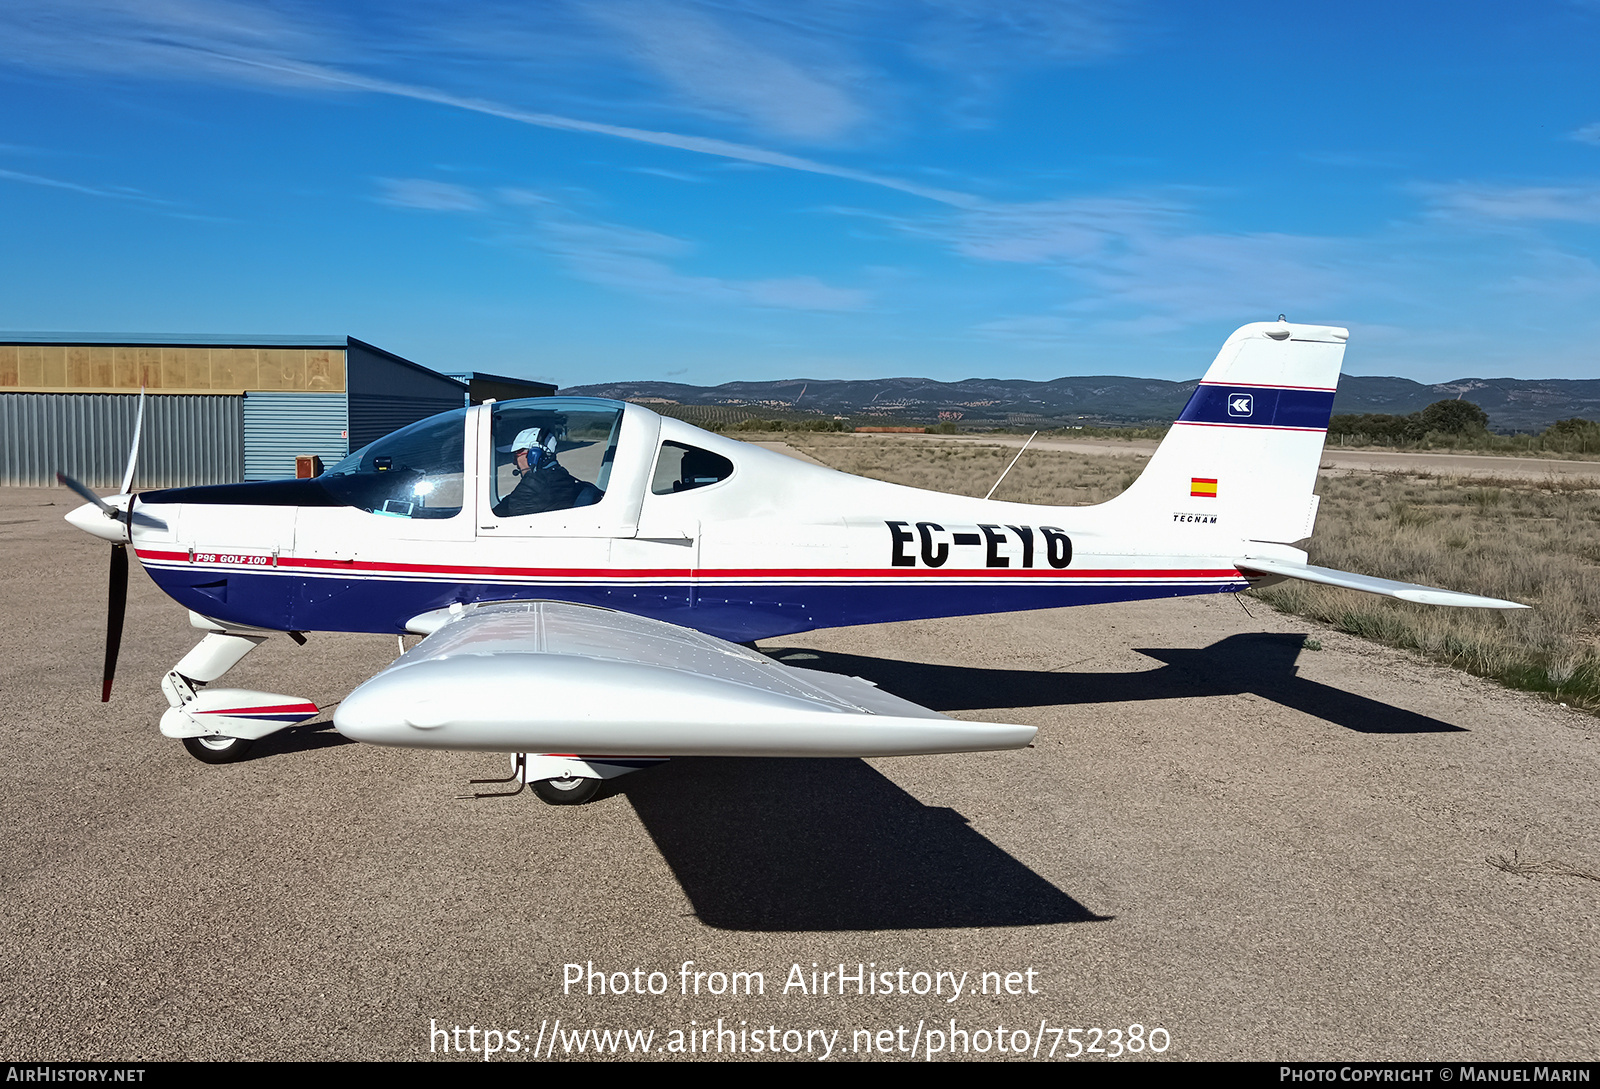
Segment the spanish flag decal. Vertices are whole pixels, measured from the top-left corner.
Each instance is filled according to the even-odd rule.
[[[1217,497],[1217,489],[1218,483],[1217,479],[1191,478],[1191,497],[1202,497],[1213,498]]]

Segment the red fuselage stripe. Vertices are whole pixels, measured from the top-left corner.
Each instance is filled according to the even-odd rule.
[[[317,713],[318,709],[313,703],[239,708],[223,708],[199,710],[192,713],[231,715],[301,713],[312,714]]]
[[[289,568],[347,571],[351,573],[402,573],[440,575],[526,577],[580,579],[832,579],[1009,577],[1099,579],[1240,578],[1234,568],[1164,569],[937,568],[801,569],[774,568],[716,569],[525,568],[464,566],[375,562],[346,562],[309,558],[279,557],[277,571]],[[160,562],[188,562],[188,552],[138,551],[139,559]],[[218,564],[208,562],[200,565],[269,573],[275,569],[260,565]]]

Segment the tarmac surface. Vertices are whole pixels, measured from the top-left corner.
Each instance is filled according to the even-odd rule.
[[[308,697],[330,713],[260,744],[252,760],[205,766],[157,733],[160,677],[200,636],[134,565],[126,636],[112,703],[98,703],[108,548],[60,520],[75,502],[63,489],[0,489],[5,743],[0,909],[0,1055],[9,1060],[480,1058],[488,1041],[508,1060],[579,1058],[607,1045],[588,1030],[650,1032],[651,1058],[771,1057],[850,1059],[915,1057],[1064,1058],[1077,1046],[1186,1059],[1594,1060],[1600,1056],[1600,833],[1598,720],[1227,596],[835,630],[769,640],[762,648],[793,664],[855,674],[956,717],[1037,724],[1037,745],[1011,753],[869,761],[682,759],[619,780],[584,807],[548,807],[530,796],[463,801],[469,777],[504,773],[497,756],[381,749],[344,741],[329,725],[334,703],[395,656],[392,637],[314,634],[306,647],[272,638],[223,682]],[[729,994],[733,972],[759,973],[765,993]],[[592,967],[609,981],[604,995],[563,981]]]

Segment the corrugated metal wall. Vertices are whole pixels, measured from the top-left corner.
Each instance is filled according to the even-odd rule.
[[[462,408],[463,399],[459,396],[451,398],[400,398],[369,395],[351,394],[351,447],[356,449],[410,424],[437,414]]]
[[[0,393],[0,485],[53,486],[59,470],[100,491],[120,485],[132,440],[139,398],[137,394]],[[241,397],[234,395],[152,395],[148,396],[135,489],[236,482],[243,472],[244,433]]]
[[[321,457],[326,469],[349,453],[346,396],[341,393],[274,392],[250,391],[245,395],[243,408],[244,480],[280,479],[295,476],[296,456],[313,455]]]
[[[467,392],[464,385],[420,366],[375,350],[353,339],[346,354],[350,450],[358,449],[400,428],[433,415],[463,407]]]

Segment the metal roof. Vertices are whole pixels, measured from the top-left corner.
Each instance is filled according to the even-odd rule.
[[[338,335],[212,334],[175,333],[171,334],[131,333],[34,332],[0,332],[0,345],[78,345],[236,347],[347,348],[356,338]]]
[[[555,386],[555,383],[544,380],[512,377],[475,370],[457,370],[442,372],[447,376],[463,382],[470,382],[474,379],[517,385],[529,384],[544,386]]]

